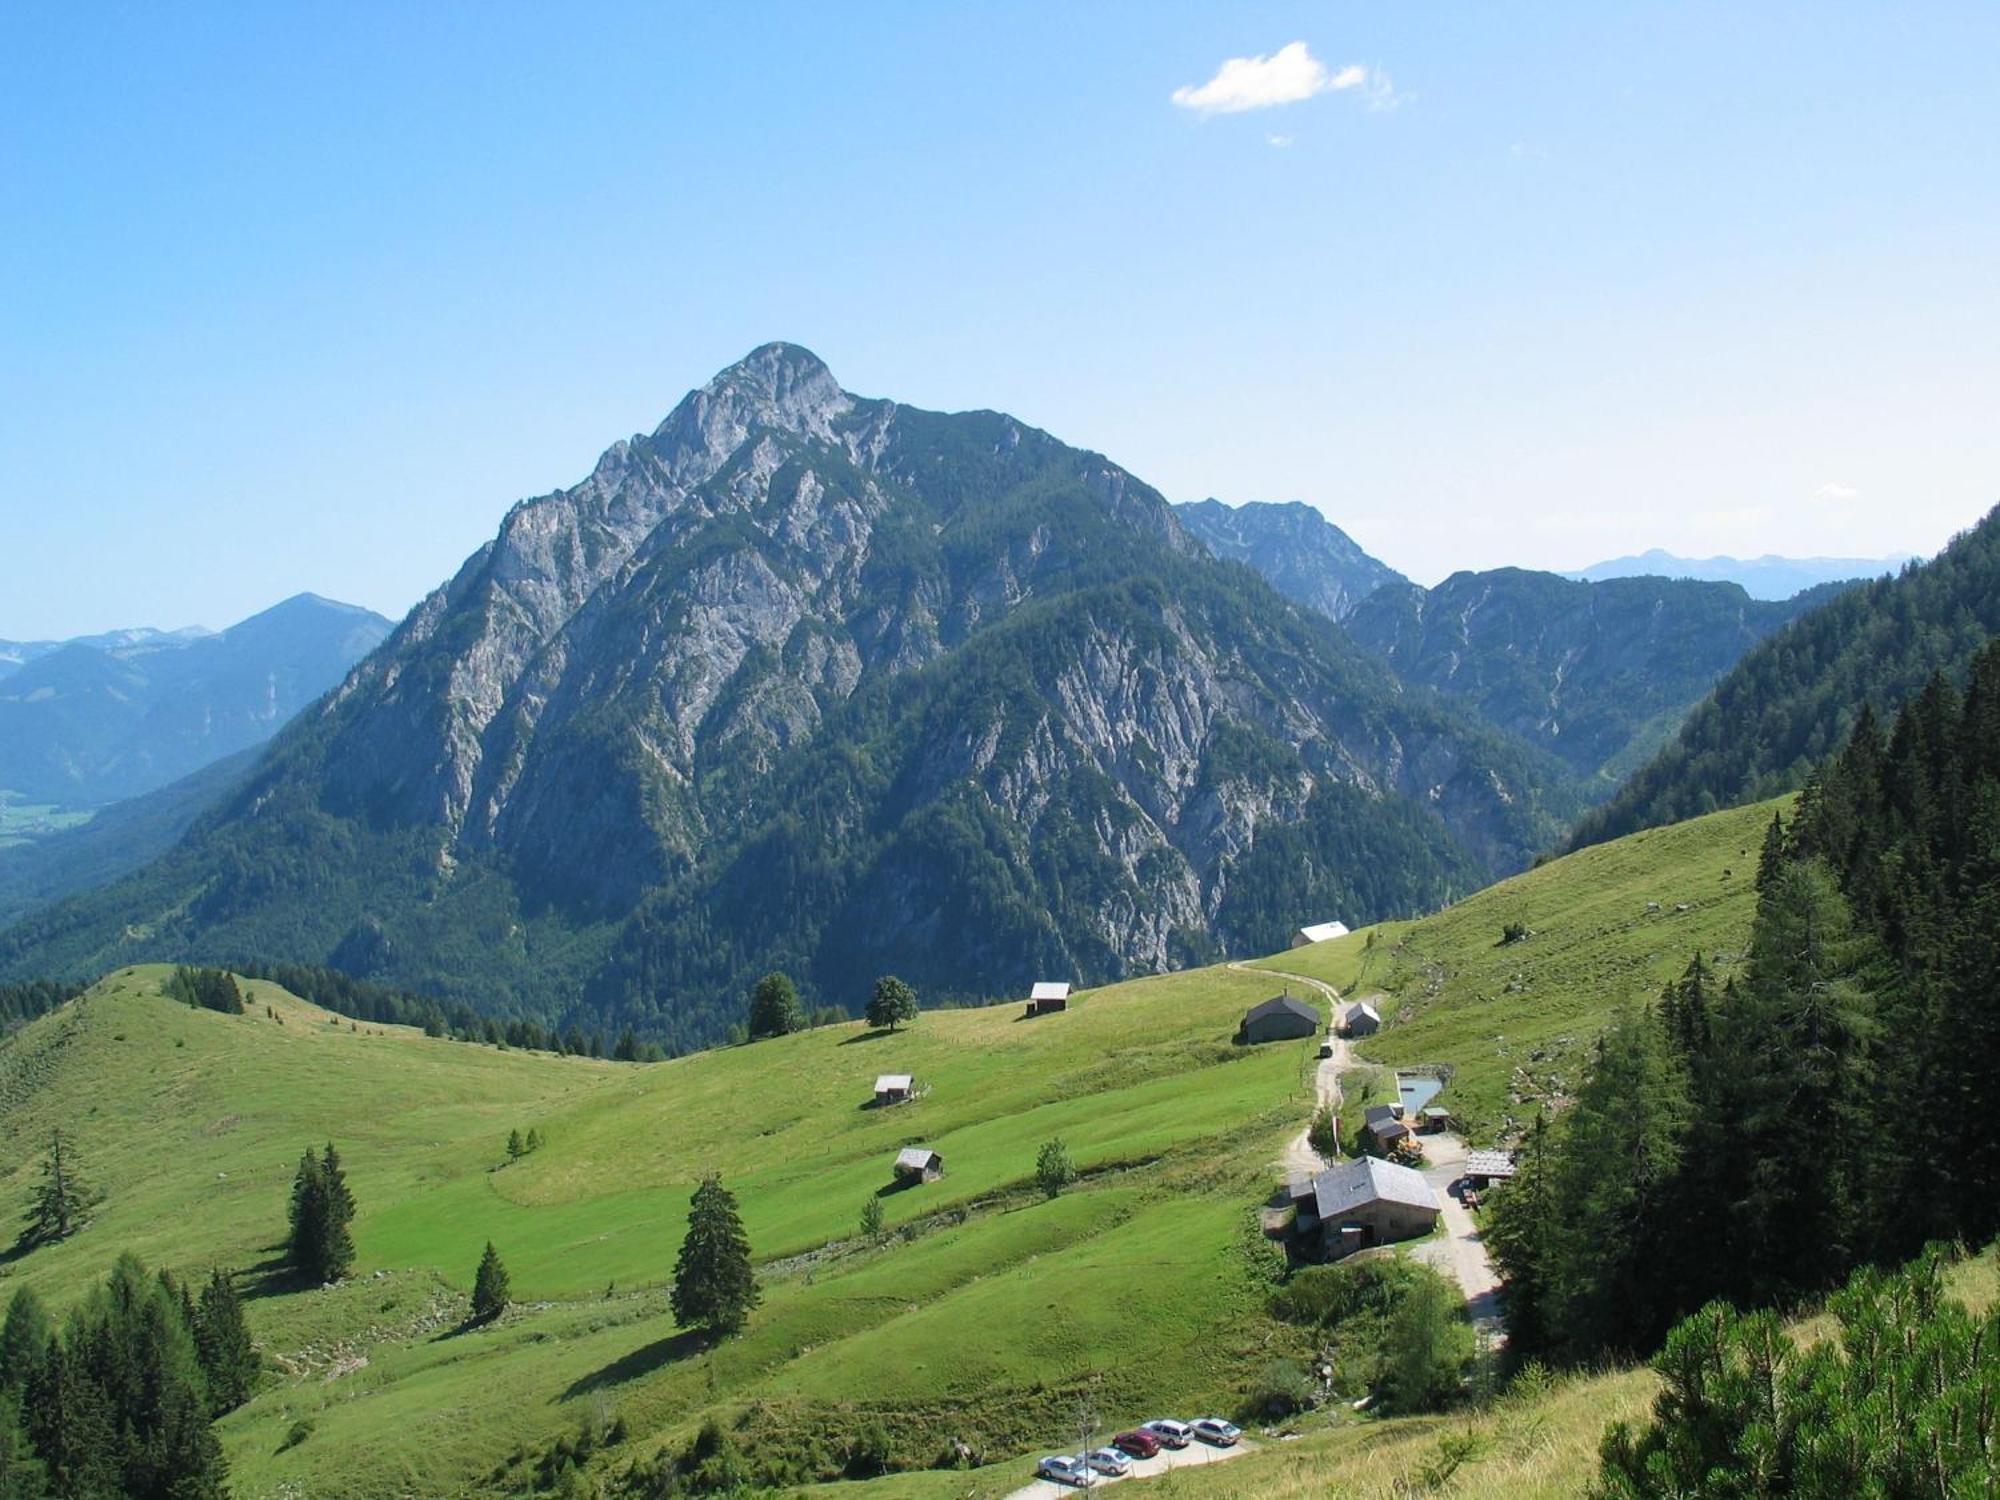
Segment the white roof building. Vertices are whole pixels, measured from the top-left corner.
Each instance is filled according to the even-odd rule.
[[[1030,998],[1034,1001],[1067,1000],[1072,986],[1067,982],[1038,982],[1033,985]]]
[[[1338,920],[1323,923],[1307,925],[1298,929],[1293,946],[1299,946],[1319,943],[1348,935],[1350,929]]]
[[[874,1092],[878,1094],[889,1092],[910,1092],[913,1084],[913,1075],[904,1074],[879,1075],[874,1084]]]

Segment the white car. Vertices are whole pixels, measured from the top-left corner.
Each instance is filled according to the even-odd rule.
[[[1195,1421],[1191,1427],[1192,1434],[1203,1442],[1220,1447],[1235,1446],[1241,1435],[1240,1429],[1233,1424],[1217,1417],[1207,1417]]]
[[[1115,1447],[1103,1447],[1088,1453],[1087,1460],[1089,1467],[1097,1473],[1115,1477],[1129,1474],[1132,1466],[1131,1459]]]
[[[1060,1483],[1079,1484],[1084,1483],[1089,1472],[1085,1459],[1080,1456],[1051,1455],[1042,1457],[1037,1466],[1037,1476]]]
[[[1156,1419],[1144,1423],[1144,1429],[1154,1435],[1167,1449],[1184,1449],[1189,1445],[1193,1434],[1188,1424],[1172,1419]]]

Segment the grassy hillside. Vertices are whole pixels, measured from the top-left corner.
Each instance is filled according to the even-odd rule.
[[[1576,1081],[1582,1056],[1610,1011],[1621,1004],[1650,1002],[1697,950],[1721,961],[1724,972],[1746,943],[1755,902],[1754,874],[1763,832],[1779,802],[1732,810],[1590,848],[1488,888],[1442,912],[1415,922],[1388,924],[1261,961],[1266,968],[1307,974],[1357,994],[1382,992],[1385,1028],[1355,1050],[1363,1061],[1396,1067],[1448,1063],[1455,1072],[1445,1099],[1478,1140],[1532,1120],[1539,1099],[1559,1099]],[[1500,941],[1509,924],[1523,925],[1528,936],[1511,944]]]
[[[1003,1495],[1021,1482],[1021,1457],[1058,1442],[1084,1390],[1109,1423],[1238,1406],[1287,1337],[1264,1313],[1276,1259],[1255,1228],[1277,1155],[1309,1110],[1310,1045],[1231,1046],[1237,1017],[1277,985],[1257,970],[1205,969],[1080,994],[1067,1014],[1024,1022],[1018,1005],[931,1013],[895,1036],[847,1025],[644,1067],[496,1050],[338,1018],[258,981],[242,1018],[191,1010],[165,999],[158,967],[123,970],[0,1046],[0,1219],[18,1222],[49,1130],[69,1130],[84,1174],[107,1194],[93,1224],[72,1241],[0,1263],[0,1298],[24,1282],[64,1305],[126,1250],[194,1275],[214,1264],[245,1270],[252,1324],[273,1373],[256,1399],[221,1423],[239,1496],[518,1493],[534,1488],[537,1459],[561,1436],[623,1419],[625,1439],[594,1461],[599,1474],[683,1441],[712,1412],[764,1452],[795,1455],[801,1479],[838,1468],[851,1433],[879,1419],[900,1462],[926,1466],[961,1439],[995,1467],[893,1476],[876,1487],[921,1496]],[[1651,996],[1693,951],[1741,948],[1765,807],[1741,810],[1586,851],[1485,891],[1440,914],[1262,961],[1385,997],[1389,1026],[1361,1050],[1370,1062],[1451,1064],[1450,1102],[1484,1134],[1533,1110],[1515,1095],[1557,1091],[1610,1006]],[[664,1292],[693,1186],[711,1168],[737,1193],[761,1267],[765,1299],[743,1336],[708,1352],[673,1327]],[[1449,1422],[1361,1422],[1167,1488],[1246,1494],[1320,1485],[1331,1471],[1401,1481],[1433,1459]],[[291,1287],[275,1265],[290,1177],[301,1149],[332,1136],[359,1200],[357,1275],[333,1290]],[[1521,1478],[1495,1495],[1566,1493],[1594,1453],[1599,1419],[1644,1399],[1644,1378],[1589,1396],[1551,1392],[1527,1439],[1493,1416],[1488,1470]],[[856,1229],[900,1145],[922,1142],[945,1154],[943,1182],[881,1197],[891,1238],[870,1247]],[[489,1237],[506,1258],[519,1306],[495,1328],[459,1331],[474,1264]],[[1028,1184],[1038,1146],[1060,1134],[1086,1174],[1075,1190],[1046,1202]],[[914,1072],[924,1097],[887,1111],[868,1107],[877,1073]],[[535,1127],[547,1144],[506,1166],[507,1131]],[[1530,936],[1500,946],[1513,921]]]
[[[23,1282],[66,1304],[122,1250],[192,1273],[217,1265],[249,1269],[250,1319],[277,1378],[222,1425],[238,1495],[450,1493],[513,1485],[537,1449],[582,1424],[623,1416],[630,1435],[614,1462],[684,1437],[708,1410],[749,1417],[762,1442],[805,1451],[878,1409],[902,1457],[927,1464],[953,1437],[997,1458],[1047,1441],[1086,1382],[1109,1418],[1139,1419],[1159,1407],[1234,1406],[1257,1359],[1271,1258],[1253,1228],[1277,1148],[1303,1117],[1305,1045],[1239,1049],[1227,1042],[1241,1011],[1270,990],[1260,977],[1213,969],[1082,994],[1066,1015],[1023,1022],[1017,1005],[933,1014],[893,1037],[850,1025],[646,1067],[498,1051],[337,1019],[259,982],[243,1018],[188,1009],[160,994],[163,969],[126,969],[0,1048],[0,1215],[18,1220],[50,1128],[71,1131],[82,1172],[107,1195],[92,1225],[71,1241],[0,1264],[0,1297]],[[765,1301],[744,1336],[706,1354],[675,1332],[663,1295],[693,1184],[714,1167],[737,1194],[765,1275]],[[274,1269],[290,1175],[304,1145],[330,1136],[340,1143],[358,1200],[356,1276],[336,1289],[289,1288]],[[894,1150],[916,1140],[945,1153],[944,1181],[882,1199],[893,1238],[879,1249],[853,1243],[863,1203],[887,1183]],[[455,1332],[481,1245],[500,1246],[522,1306],[491,1330]],[[1037,1147],[1064,1136],[1086,1180],[1052,1203],[1027,1190]],[[911,1070],[930,1092],[907,1107],[866,1109],[876,1073]],[[1134,1285],[1203,1289],[1158,1318],[1134,1314]],[[543,1150],[503,1168],[508,1129],[539,1128]]]

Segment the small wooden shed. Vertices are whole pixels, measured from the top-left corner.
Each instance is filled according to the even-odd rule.
[[[1384,1104],[1367,1107],[1364,1117],[1364,1130],[1374,1145],[1385,1153],[1401,1143],[1409,1140],[1412,1134],[1409,1127],[1401,1118],[1401,1107]]]
[[[894,1165],[894,1175],[899,1183],[911,1185],[936,1181],[944,1175],[943,1158],[933,1149],[917,1146],[904,1148],[897,1155]]]
[[[1493,1183],[1512,1179],[1517,1173],[1517,1165],[1511,1153],[1495,1150],[1475,1150],[1468,1153],[1463,1174],[1468,1184],[1476,1190],[1483,1191]]]
[[[1026,1012],[1028,1018],[1065,1011],[1071,988],[1069,982],[1039,982],[1033,985]]]
[[[906,1074],[886,1074],[878,1076],[874,1085],[874,1101],[877,1106],[885,1106],[909,1101],[914,1095],[913,1076]]]
[[[1290,946],[1295,947],[1309,946],[1348,935],[1350,929],[1338,920],[1306,925],[1295,930]]]
[[[1348,1037],[1365,1037],[1375,1034],[1381,1027],[1381,1017],[1371,1002],[1363,1001],[1349,1007],[1343,1017],[1341,1032]]]

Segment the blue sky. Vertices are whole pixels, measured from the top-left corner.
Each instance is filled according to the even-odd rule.
[[[306,588],[399,614],[490,534],[511,501],[576,481],[614,438],[652,426],[690,386],[771,337],[814,347],[850,389],[934,407],[996,406],[1113,457],[1175,498],[1304,498],[1424,582],[1461,566],[1573,566],[1627,550],[1883,554],[1929,551],[2000,499],[2000,6],[1182,5],[1130,5],[11,5],[0,30],[0,638],[232,619]],[[1262,58],[1248,94],[1203,90],[1229,59]],[[1299,81],[1346,85],[1234,113],[1186,107],[1298,91]]]

